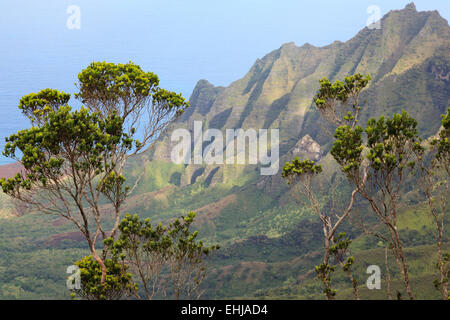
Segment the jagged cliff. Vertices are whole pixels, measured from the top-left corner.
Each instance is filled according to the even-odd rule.
[[[381,19],[381,29],[364,28],[355,37],[344,43],[336,42],[324,47],[315,47],[309,44],[305,44],[299,47],[292,43],[285,44],[278,49],[257,60],[245,76],[226,87],[215,87],[206,80],[199,81],[190,98],[191,106],[172,128],[179,127],[193,129],[193,121],[202,120],[205,128],[229,129],[238,128],[278,128],[280,132],[281,153],[286,154],[306,133],[322,145],[326,145],[329,136],[322,133],[317,114],[312,106],[312,98],[317,89],[317,80],[326,77],[333,81],[354,73],[368,73],[374,78],[363,96],[368,104],[363,122],[370,116],[396,112],[405,109],[419,120],[423,136],[433,134],[439,127],[439,117],[445,110],[449,102],[450,52],[450,29],[447,22],[436,11],[426,12],[417,12],[414,5],[410,4],[405,9],[390,12]],[[171,147],[167,137],[155,150],[154,160],[170,160]]]

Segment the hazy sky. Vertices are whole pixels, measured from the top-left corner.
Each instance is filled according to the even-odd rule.
[[[304,1],[296,0],[228,0],[224,1],[206,0],[69,0],[3,0],[0,14],[0,72],[0,82],[14,79],[14,69],[19,65],[34,72],[46,73],[41,82],[32,75],[33,81],[23,83],[25,89],[56,84],[65,87],[73,84],[76,74],[70,74],[94,60],[126,61],[131,60],[158,74],[165,86],[189,95],[197,80],[204,78],[216,85],[226,85],[244,75],[256,59],[292,40],[298,45],[308,42],[317,46],[325,45],[337,40],[346,41],[364,27],[369,16],[366,9],[373,4],[379,6],[383,15],[390,10],[402,9],[410,0],[351,0],[345,1],[327,0]],[[415,2],[417,10],[438,10],[446,20],[450,15],[450,0],[420,0]],[[81,30],[67,30],[66,22],[69,15],[66,11],[69,5],[77,5],[81,11]]]

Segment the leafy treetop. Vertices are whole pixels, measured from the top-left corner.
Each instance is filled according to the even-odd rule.
[[[320,164],[316,164],[314,160],[300,160],[296,156],[292,162],[286,162],[283,168],[282,173],[282,177],[288,180],[289,184],[293,178],[297,177],[301,177],[306,175],[310,176],[311,175],[316,175],[322,172],[322,168]]]
[[[162,105],[164,109],[171,109],[176,108],[180,115],[188,104],[182,96],[182,95],[163,89],[159,87],[159,79],[157,75],[151,72],[145,72],[137,65],[130,62],[126,64],[118,64],[103,62],[93,62],[90,66],[78,74],[78,81],[79,93],[75,95],[89,108],[93,111],[102,111],[102,114],[107,114],[114,110],[125,119],[132,113],[141,113],[143,104],[151,100]]]
[[[326,78],[319,80],[320,87],[313,100],[319,111],[326,120],[337,126],[347,124],[353,127],[358,121],[358,116],[360,108],[359,103],[359,96],[361,92],[368,84],[371,79],[370,75],[365,75],[357,74],[346,77],[343,82],[338,80],[336,82],[332,83]]]
[[[22,97],[19,103],[19,109],[21,109],[22,113],[28,117],[33,124],[40,124],[43,120],[45,115],[50,111],[56,112],[60,106],[66,105],[70,99],[70,94],[66,93],[53,89],[43,89],[37,93],[33,93],[26,95]]]

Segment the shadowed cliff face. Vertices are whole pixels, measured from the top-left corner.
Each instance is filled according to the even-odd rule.
[[[336,42],[324,47],[315,47],[309,44],[299,47],[292,43],[285,44],[278,49],[257,60],[245,76],[226,87],[215,87],[206,80],[199,81],[190,98],[191,106],[186,112],[168,131],[182,127],[192,131],[194,120],[202,120],[204,128],[228,129],[241,128],[245,129],[276,128],[280,130],[280,155],[286,155],[299,141],[303,136],[308,135],[322,146],[330,141],[329,135],[323,130],[324,124],[319,118],[312,104],[312,99],[318,87],[318,80],[325,77],[333,81],[354,73],[370,74],[373,79],[368,89],[364,93],[361,99],[367,99],[367,108],[361,120],[364,124],[369,117],[398,112],[404,109],[419,120],[419,128],[423,136],[428,136],[436,132],[439,127],[440,116],[445,110],[450,98],[449,80],[450,74],[448,67],[450,59],[450,29],[447,22],[436,11],[426,12],[417,12],[414,5],[410,4],[402,10],[391,11],[381,19],[381,29],[364,28],[355,37],[344,43]],[[157,144],[152,159],[170,161],[170,153],[173,147],[170,140],[168,134]],[[205,178],[209,171],[205,169]]]

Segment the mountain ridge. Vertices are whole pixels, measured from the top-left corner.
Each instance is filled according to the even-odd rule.
[[[349,74],[358,72],[371,74],[374,79],[369,86],[375,86],[390,80],[392,76],[400,76],[411,69],[418,68],[429,59],[437,55],[446,62],[450,61],[450,40],[448,22],[435,11],[417,12],[413,3],[403,9],[391,11],[381,19],[381,30],[371,30],[366,27],[347,42],[337,42],[321,47],[305,44],[299,47],[293,42],[286,43],[256,61],[244,77],[233,82],[227,87],[215,87],[206,80],[199,81],[192,92],[190,108],[175,125],[192,129],[193,120],[203,120],[206,127],[221,129],[226,128],[280,128],[281,144],[288,143],[291,147],[306,134],[310,134],[315,140],[320,138],[320,134],[309,133],[312,124],[305,120],[317,121],[317,117],[311,116],[314,111],[312,104],[312,98],[317,87],[317,80],[326,76],[332,81],[340,79]],[[157,149],[166,147],[164,151],[158,152],[162,157],[156,159],[169,160],[170,149],[167,138]],[[419,47],[416,43],[424,40],[427,45]],[[390,42],[392,46],[385,50],[383,46]],[[439,120],[439,115],[432,115],[433,120]],[[438,128],[432,127],[428,133]]]

